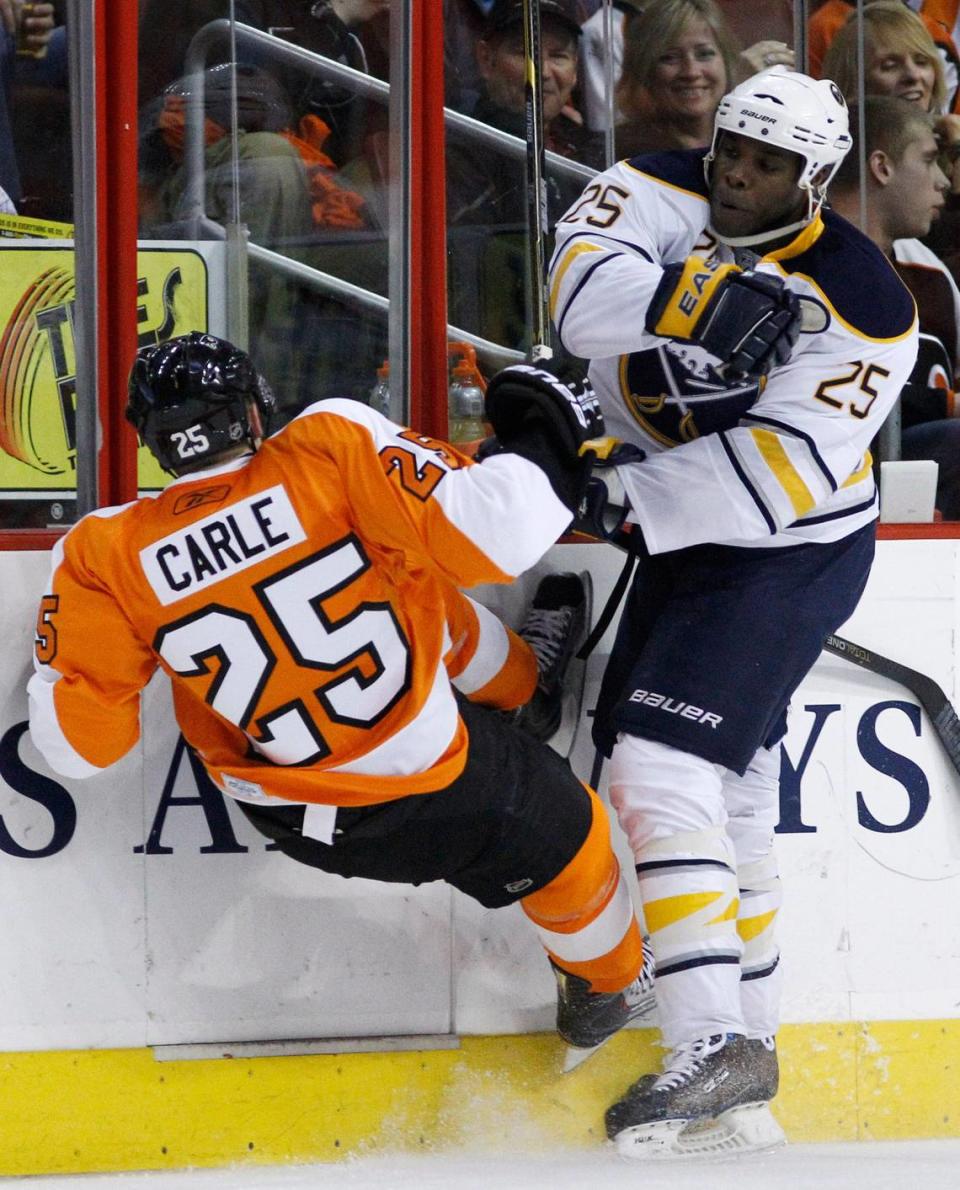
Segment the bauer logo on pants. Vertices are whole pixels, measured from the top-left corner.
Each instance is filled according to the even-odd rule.
[[[629,697],[630,702],[646,705],[683,718],[706,724],[715,729],[723,722],[723,716],[703,709],[699,707],[660,693],[637,689]]]

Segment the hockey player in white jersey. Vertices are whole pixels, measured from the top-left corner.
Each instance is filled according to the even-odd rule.
[[[779,954],[774,932],[781,896],[772,836],[778,818],[779,754],[790,697],[819,655],[824,635],[844,623],[858,603],[872,562],[877,504],[869,446],[911,372],[918,346],[914,302],[878,249],[853,226],[823,207],[827,184],[850,146],[846,106],[835,85],[775,66],[740,85],[720,102],[710,151],[669,152],[619,163],[593,181],[559,224],[550,280],[551,313],[564,348],[590,361],[608,432],[638,447],[633,463],[617,468],[640,561],[602,687],[594,728],[596,745],[611,758],[609,792],[633,851],[658,973],[657,998],[666,1056],[662,1073],[636,1082],[607,1112],[607,1133],[628,1156],[770,1147],[784,1138],[767,1105],[778,1089]]]

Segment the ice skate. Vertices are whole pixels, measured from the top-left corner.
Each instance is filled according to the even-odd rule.
[[[656,1077],[646,1076],[636,1083],[606,1113],[607,1133],[621,1155],[635,1159],[667,1158],[720,1155],[769,1150],[785,1143],[785,1136],[767,1106],[778,1090],[778,1065],[774,1039],[750,1039],[738,1034],[726,1033],[703,1037],[677,1046],[665,1060],[663,1073]]]
[[[583,1063],[617,1032],[631,1021],[652,1018],[655,1007],[654,978],[655,968],[652,950],[645,945],[643,966],[638,976],[627,988],[615,993],[591,992],[587,980],[566,972],[551,962],[557,982],[557,1031],[567,1045],[562,1072],[567,1073]]]
[[[571,661],[584,633],[589,611],[589,577],[571,573],[549,574],[541,580],[519,634],[531,647],[536,655],[540,677],[534,694],[528,703],[509,714],[513,723],[540,741],[547,741],[556,733],[561,723],[563,712],[564,679]]]

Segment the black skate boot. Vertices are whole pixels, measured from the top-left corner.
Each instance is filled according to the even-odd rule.
[[[627,988],[615,993],[592,992],[588,981],[564,970],[551,962],[557,982],[557,1032],[569,1047],[563,1063],[565,1073],[580,1065],[617,1032],[631,1021],[652,1017],[655,1006],[654,980],[655,968],[652,950],[645,944],[643,965],[638,976]]]
[[[645,1076],[606,1112],[607,1134],[623,1155],[633,1157],[691,1156],[774,1148],[786,1140],[767,1106],[778,1090],[778,1065],[774,1039],[749,1039],[739,1034],[727,1033],[703,1037],[677,1046],[666,1059],[661,1076]]]
[[[527,704],[507,714],[514,724],[538,740],[545,741],[555,734],[561,723],[563,706],[563,681],[570,662],[582,638],[586,624],[588,604],[588,594],[584,578],[574,573],[549,574],[541,580],[519,634],[531,647],[536,655],[539,671],[539,681],[533,696]]]

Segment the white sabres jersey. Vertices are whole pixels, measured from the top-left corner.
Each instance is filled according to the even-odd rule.
[[[911,373],[917,354],[918,333],[913,299],[879,249],[853,226],[826,210],[787,246],[750,260],[750,267],[779,276],[801,299],[804,323],[791,359],[761,382],[728,387],[714,368],[719,363],[698,347],[653,335],[644,330],[645,313],[666,265],[697,255],[707,260],[734,261],[734,253],[711,234],[702,150],[661,153],[621,162],[597,177],[558,224],[550,279],[551,314],[564,347],[587,359],[610,435],[642,446],[648,458],[618,470],[636,519],[653,554],[706,542],[748,547],[765,547],[837,540],[876,518],[877,501],[869,447]]]
[[[330,400],[310,407],[249,457],[174,480],[159,496],[89,514],[54,547],[51,578],[38,617],[34,673],[29,682],[31,735],[52,768],[73,778],[92,775],[123,757],[140,737],[140,692],[159,666],[171,677],[177,721],[221,791],[245,801],[364,805],[446,787],[463,770],[468,742],[447,671],[463,609],[456,588],[510,580],[537,561],[569,524],[570,516],[538,466],[507,452],[477,465],[448,445],[401,428],[355,400]]]

